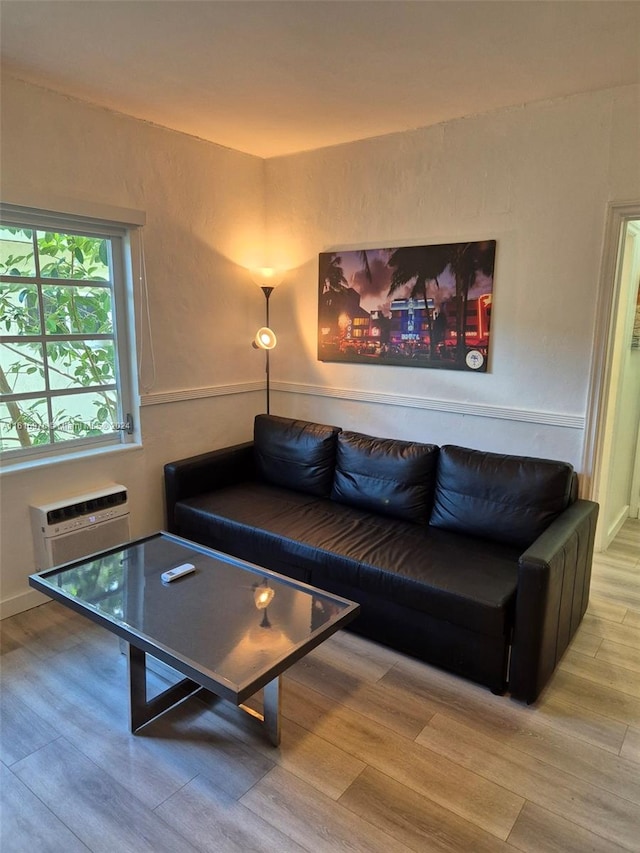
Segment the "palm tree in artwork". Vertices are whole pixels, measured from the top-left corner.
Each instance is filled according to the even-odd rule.
[[[464,362],[466,355],[466,328],[467,308],[469,291],[476,279],[477,273],[481,272],[488,276],[493,274],[495,259],[495,241],[481,241],[475,242],[453,244],[450,260],[451,269],[455,277],[457,316],[457,362]]]
[[[439,288],[438,280],[451,261],[453,247],[449,243],[426,247],[405,247],[396,249],[389,258],[388,265],[393,268],[391,283],[388,293],[389,297],[404,285],[414,282],[411,291],[411,298],[424,299],[425,307],[425,317],[430,340],[430,354],[432,358],[435,354],[435,343],[433,333],[433,318],[427,302],[428,292],[428,285],[432,282]]]
[[[363,269],[366,278],[370,284],[373,282],[373,277],[372,272],[370,266],[368,254],[367,250],[361,250],[359,251],[361,262],[362,260]]]
[[[343,270],[341,257],[336,253],[320,253],[319,262],[319,335],[318,340],[319,354],[327,344],[333,342],[338,336],[338,319],[345,295],[348,291],[348,283]]]
[[[322,253],[320,256],[320,274],[319,276],[323,292],[331,291],[339,293],[345,288],[348,283],[341,265],[343,260],[335,253]]]

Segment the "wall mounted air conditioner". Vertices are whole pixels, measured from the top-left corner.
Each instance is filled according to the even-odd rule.
[[[114,547],[130,539],[128,493],[126,487],[116,484],[96,491],[40,506],[31,506],[30,510],[37,570],[42,570]]]

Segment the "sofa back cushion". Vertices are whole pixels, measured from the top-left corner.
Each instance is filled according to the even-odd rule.
[[[528,547],[544,530],[572,501],[575,495],[574,469],[568,463],[520,456],[495,454],[448,445],[441,448],[439,457],[434,506],[430,522],[433,527],[474,535],[524,548]]]
[[[380,514],[418,523],[427,523],[430,514],[435,480],[436,463],[438,452],[437,446],[412,442],[372,437],[354,432],[342,431],[337,440],[337,461],[331,496],[336,501]]]
[[[329,497],[332,485],[336,454],[336,439],[341,428],[326,425],[269,415],[257,415],[254,424],[254,450],[257,473],[264,480],[270,483],[321,497]]]

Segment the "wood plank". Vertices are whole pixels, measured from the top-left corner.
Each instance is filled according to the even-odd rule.
[[[597,619],[605,619],[613,622],[622,623],[629,609],[625,606],[611,602],[593,595],[589,601],[588,607],[585,613]]]
[[[569,648],[580,653],[591,657],[595,657],[600,647],[604,641],[601,637],[589,633],[579,628],[572,640]]]
[[[0,760],[9,766],[60,736],[61,731],[50,723],[47,718],[35,712],[19,695],[11,679],[7,677],[7,667],[10,672],[12,667],[11,658],[20,655],[20,666],[24,666],[25,657],[22,650],[18,648],[4,657],[2,686],[0,693]]]
[[[640,765],[640,728],[632,728],[630,727],[625,738],[620,754],[624,757]]]
[[[582,678],[607,687],[614,691],[640,698],[640,675],[631,669],[620,666],[610,661],[602,660],[598,657],[589,657],[569,649],[563,657],[559,665],[560,670],[572,673]],[[637,658],[640,662],[640,650],[625,646],[619,647],[628,650],[630,659]]]
[[[559,689],[550,689],[543,693],[534,707],[539,714],[541,722],[569,738],[564,750],[571,748],[574,739],[582,740],[600,748],[618,754],[626,733],[627,725],[575,702],[575,695],[567,696]]]
[[[618,624],[599,618],[585,614],[582,623],[582,627],[585,632],[593,634],[604,639],[608,639],[620,644],[630,646],[635,649],[640,645],[640,627],[628,623]]]
[[[113,779],[84,756],[70,743],[61,738],[13,765],[12,770],[55,815],[85,844],[96,853],[147,853],[174,852],[188,853],[195,850],[187,840],[146,807],[128,790],[117,784]]]
[[[623,620],[623,624],[626,626],[635,628],[640,630],[640,610],[629,609],[626,614]],[[640,577],[640,571],[639,573],[639,579]]]
[[[215,853],[246,853],[251,850],[257,853],[303,853],[308,848],[303,848],[268,821],[262,818],[230,796],[208,779],[198,776],[154,811],[200,851]]]
[[[635,579],[614,582],[606,577],[592,579],[591,588],[591,594],[599,597],[602,599],[607,599],[613,603],[623,604],[626,606],[637,610],[640,609],[640,591],[637,590],[637,584]]]
[[[632,543],[622,546],[612,547],[605,552],[600,553],[595,562],[597,569],[597,576],[600,577],[610,574],[613,576],[618,572],[623,572],[632,570],[636,567],[638,563],[636,555],[637,546]]]
[[[65,677],[65,667],[59,666],[62,662],[57,656],[48,660],[46,668],[39,664],[23,668],[20,674],[15,674],[11,680],[11,691],[32,713],[44,718],[80,751],[151,807],[164,800],[192,778],[195,773],[175,768],[167,759],[159,761],[146,749],[144,741],[131,735],[126,728],[126,713],[120,718],[114,719],[105,705],[96,697]],[[93,686],[101,684],[96,680]]]
[[[525,853],[585,853],[589,851],[596,853],[621,853],[624,848],[573,823],[553,813],[527,801],[508,839],[510,847],[514,847]]]
[[[635,673],[640,673],[640,648],[635,649],[629,646],[624,646],[608,640],[603,640],[595,656],[598,660],[613,664],[622,668],[631,670]]]
[[[225,729],[218,726],[214,715],[199,719],[208,713],[201,703],[192,703],[191,712],[183,706],[152,725],[143,736],[130,734],[127,727],[127,704],[122,657],[110,643],[101,677],[97,677],[84,648],[77,647],[49,660],[46,668],[36,663],[13,677],[12,686],[24,703],[37,713],[46,716],[75,747],[151,808],[159,804],[199,773],[219,774],[234,795],[243,793],[273,766],[272,762],[243,748],[237,739],[229,737]]]
[[[408,695],[404,690],[402,694],[380,681],[375,683],[363,682],[357,671],[353,670],[349,658],[339,661],[334,658],[326,660],[322,646],[316,653],[306,656],[287,672],[287,677],[318,691],[334,701],[358,711],[369,718],[396,732],[412,739],[420,732],[433,712],[428,705],[418,698]]]
[[[459,765],[381,726],[343,706],[336,706],[326,697],[301,685],[294,683],[286,695],[284,714],[289,718],[293,718],[320,736],[399,782],[500,838],[506,838],[523,803],[522,798],[511,794],[501,786],[465,770]]]
[[[547,689],[535,704],[530,706],[499,696],[495,696],[485,689],[462,679],[453,679],[446,673],[407,658],[386,676],[381,684],[404,688],[408,693],[428,703],[433,712],[445,712],[466,720],[511,719],[527,727],[532,719],[550,727],[564,737],[579,739],[614,753],[618,754],[626,733],[626,723],[616,721],[579,704],[568,702],[561,690]]]
[[[233,735],[218,715],[195,700],[189,700],[151,723],[137,738],[145,742],[153,753],[186,773],[205,776],[213,780],[231,796],[237,799],[274,766],[273,761]]]
[[[560,667],[555,671],[552,681],[552,689],[556,690],[561,692],[566,702],[577,707],[582,707],[602,716],[618,721],[627,725],[637,725],[640,720],[640,700],[620,691],[613,691],[604,686],[585,678],[576,675]]]
[[[405,853],[409,848],[338,803],[321,794],[317,790],[281,768],[276,767],[241,798],[240,803],[274,825],[307,850],[316,852],[346,850],[363,853]]]
[[[262,728],[252,719],[227,703],[219,703],[215,711],[221,724],[227,727],[230,734],[266,759],[297,777],[311,784],[328,797],[337,800],[364,768],[364,762],[305,728],[292,718],[282,719],[282,738],[279,748],[275,749],[265,738]],[[282,703],[286,703],[290,685],[289,681],[285,676],[282,687]]]
[[[50,602],[1,621],[1,634],[3,646],[7,646],[9,650],[18,646],[29,650],[37,657],[44,660],[79,643],[85,635],[84,623],[88,621],[57,602]]]
[[[608,838],[628,850],[637,851],[638,827],[638,806],[599,787],[579,779],[574,775],[551,766],[518,750],[496,738],[488,737],[470,726],[461,724],[446,715],[435,715],[420,736],[417,742],[496,783],[501,782],[507,789],[536,804],[596,834]]]
[[[474,824],[459,817],[454,813],[368,766],[343,795],[339,802],[412,850],[422,853],[456,853],[460,851],[472,851],[476,853],[499,853],[511,849],[508,845]]]
[[[403,656],[395,650],[349,631],[339,631],[320,647],[324,660],[338,667],[348,667],[349,671],[357,675],[364,682],[375,683],[399,661]]]
[[[89,850],[68,827],[64,825],[38,797],[4,765],[0,764],[0,788],[2,792],[2,819],[0,823],[0,849],[5,853],[67,853],[85,853]]]
[[[640,559],[637,542],[637,535],[635,531],[622,529],[603,555],[606,560],[611,558],[623,560],[634,566],[640,564]]]
[[[487,738],[494,738],[505,746],[522,751],[531,757],[592,784],[603,787],[610,792],[640,804],[640,777],[637,772],[637,767],[625,760],[620,759],[618,752],[626,732],[626,727],[617,725],[618,735],[611,750],[572,736],[570,724],[574,709],[564,707],[559,708],[568,721],[569,727],[559,727],[549,724],[549,716],[534,707],[503,701],[503,697],[492,697],[480,701],[469,691],[469,701],[463,709],[458,703],[443,702],[441,712],[461,725],[470,727]]]

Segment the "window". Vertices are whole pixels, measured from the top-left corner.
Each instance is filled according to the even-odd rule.
[[[129,443],[133,429],[133,402],[129,365],[129,321],[127,315],[128,297],[124,275],[127,234],[126,227],[68,216],[59,216],[4,206],[0,223],[0,452],[5,462]]]

